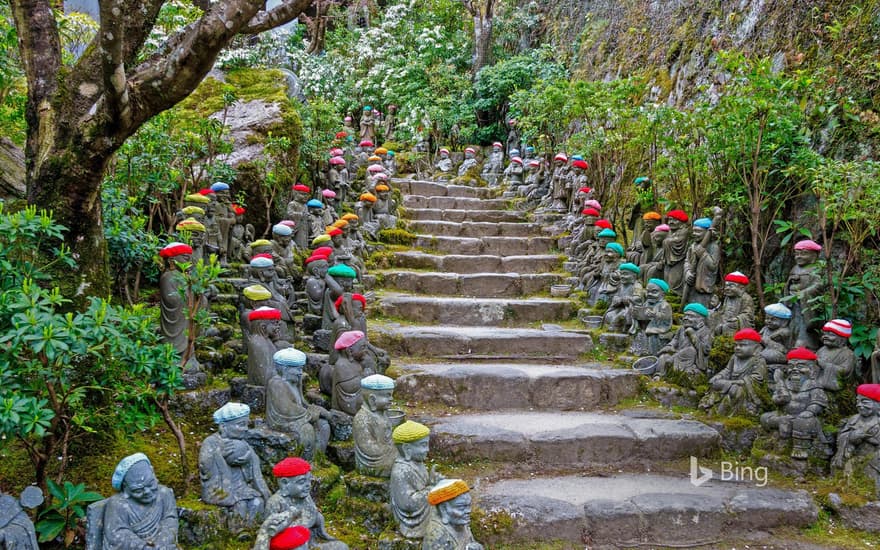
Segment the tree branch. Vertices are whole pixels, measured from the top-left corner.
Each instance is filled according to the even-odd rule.
[[[125,27],[123,23],[123,8],[121,0],[103,0],[99,2],[101,23],[98,35],[100,42],[102,73],[104,88],[104,96],[111,119],[123,127],[130,124],[130,112],[125,69],[123,58],[123,49],[125,33]]]
[[[19,39],[19,49],[27,78],[29,98],[36,109],[53,94],[57,87],[56,75],[61,66],[61,51],[59,33],[49,0],[11,0],[14,19]]]
[[[268,30],[287,23],[295,19],[308,8],[313,0],[286,0],[268,12],[261,10],[254,16],[245,28],[240,31],[240,34],[254,34]]]

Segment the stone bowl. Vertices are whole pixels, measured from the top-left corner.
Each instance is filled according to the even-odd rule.
[[[654,356],[646,356],[635,361],[632,366],[632,369],[639,374],[650,376],[654,374],[656,371],[658,363],[658,357]]]
[[[591,330],[601,328],[603,320],[603,316],[599,315],[593,315],[589,314],[590,310],[586,309],[579,311],[578,315],[578,319],[585,324],[586,328]]]
[[[569,295],[572,289],[571,285],[567,284],[556,284],[550,286],[550,292],[551,296],[556,297],[565,297]]]
[[[392,424],[392,429],[395,428],[401,424],[406,420],[406,414],[404,410],[400,409],[388,409],[386,412],[386,416]]]

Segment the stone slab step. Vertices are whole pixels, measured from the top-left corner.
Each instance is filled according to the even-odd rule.
[[[556,243],[555,239],[548,237],[487,237],[477,238],[418,235],[414,242],[414,247],[429,249],[448,254],[456,254],[514,256],[518,255],[547,254],[553,249]]]
[[[406,217],[411,220],[415,220],[457,222],[471,221],[472,222],[486,222],[495,223],[510,222],[510,223],[527,221],[526,213],[522,211],[494,210],[477,210],[455,209],[433,208],[406,208]]]
[[[521,409],[587,410],[595,408],[615,405],[622,399],[633,397],[639,393],[639,376],[631,370],[604,368],[600,365],[583,366],[497,363],[489,364],[458,364],[440,363],[436,364],[415,364],[399,365],[404,374],[396,379],[395,397],[422,403],[441,403],[448,406],[482,410]]]
[[[432,196],[418,195],[405,195],[403,202],[404,208],[423,208],[465,210],[483,211],[484,210],[505,210],[509,203],[503,199],[487,199],[463,197]]]
[[[588,334],[575,332],[520,328],[433,326],[385,324],[373,320],[371,324],[370,340],[396,357],[405,356],[430,357],[475,356],[499,358],[516,357],[529,357],[536,358],[551,357],[555,359],[562,357],[574,358],[591,350],[593,346],[592,340]]]
[[[723,540],[748,539],[752,533],[780,527],[806,527],[817,520],[819,510],[807,492],[757,487],[750,483],[714,480],[697,487],[685,476],[618,474],[606,477],[567,476],[504,480],[482,485],[477,493],[478,505],[485,510],[505,512],[515,519],[513,528],[503,542],[562,540],[595,549],[676,547],[680,548],[701,545],[712,548],[732,548],[719,543]],[[755,546],[754,547],[785,548],[789,546]]]
[[[506,412],[449,416],[432,421],[431,455],[461,462],[476,460],[529,464],[534,467],[573,468],[603,465],[648,465],[656,461],[712,456],[720,450],[720,434],[714,429],[698,421],[673,419],[637,418],[622,415],[585,412],[545,412],[512,411]]]
[[[472,222],[468,221],[460,222],[415,220],[409,222],[409,229],[414,232],[436,236],[465,237],[479,238],[492,236],[511,237],[519,237],[540,236],[542,232],[542,226],[535,224],[520,222],[515,223],[507,222]]]
[[[430,254],[418,251],[394,252],[393,263],[395,267],[407,269],[423,269],[461,274],[492,273],[505,273],[514,272],[522,274],[530,274],[550,272],[560,269],[562,262],[562,257],[558,255],[546,254],[503,256],[486,254],[472,255],[453,254],[445,255]]]
[[[566,275],[553,273],[522,274],[513,272],[509,273],[480,273],[466,274],[450,272],[428,272],[387,270],[375,272],[381,279],[381,288],[400,290],[406,292],[442,295],[493,297],[512,297],[529,295],[547,291],[552,285],[562,283]]]
[[[379,307],[384,315],[418,323],[448,325],[494,326],[539,322],[556,322],[571,319],[576,311],[575,303],[565,299],[535,298],[518,299],[512,298],[466,298],[445,296],[441,297],[394,294],[386,293],[380,300]]]
[[[393,186],[399,188],[404,195],[416,195],[471,198],[492,198],[498,195],[498,190],[484,187],[475,187],[456,185],[430,181],[403,179],[392,179]]]

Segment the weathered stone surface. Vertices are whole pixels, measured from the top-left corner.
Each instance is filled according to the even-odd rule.
[[[434,236],[430,235],[418,235],[413,245],[420,248],[429,249],[448,254],[455,254],[476,255],[487,254],[505,257],[511,256],[547,254],[555,245],[555,240],[549,237],[494,237],[490,236],[479,238]]]
[[[412,231],[424,234],[440,236],[450,236],[479,238],[487,236],[525,237],[541,233],[541,227],[535,224],[527,223],[487,222],[477,222],[427,221],[421,220],[410,222],[409,226]]]
[[[405,195],[403,203],[404,208],[424,208],[439,209],[462,210],[497,210],[502,211],[506,209],[507,205],[507,201],[500,199],[487,199],[456,197],[437,196]]]
[[[488,327],[397,326],[373,323],[370,340],[393,355],[425,356],[438,357],[450,356],[514,357],[571,358],[592,349],[592,341],[589,335],[580,333],[561,331],[552,332],[535,329],[519,329]]]
[[[496,192],[494,189],[473,187],[447,184],[429,181],[411,180],[403,180],[393,179],[393,185],[401,190],[402,194],[409,195],[444,196],[449,197],[484,198],[489,199],[494,196]]]
[[[493,210],[454,209],[436,208],[417,208],[413,207],[406,209],[407,217],[411,220],[415,220],[455,222],[462,222],[466,221],[477,222],[489,222],[493,223],[508,222],[522,222],[527,220],[526,215],[524,211]]]
[[[389,479],[368,476],[359,474],[355,472],[351,472],[344,475],[343,477],[346,488],[346,494],[350,497],[359,498],[378,503],[386,503],[390,502],[389,484]]]
[[[817,519],[817,508],[806,492],[759,488],[742,483],[711,481],[697,488],[685,477],[650,475],[620,474],[608,477],[592,477],[574,476],[505,480],[483,486],[479,496],[479,506],[488,511],[503,511],[515,517],[514,529],[504,541],[561,539],[587,545],[591,548],[617,548],[709,544],[756,530],[784,526],[798,527],[810,524]]]
[[[852,506],[844,504],[839,496],[835,493],[830,493],[828,499],[830,505],[840,518],[843,524],[850,528],[876,533],[880,532],[880,501],[869,502],[861,506]]]
[[[533,254],[529,255],[512,255],[501,258],[502,272],[536,273],[554,271],[558,269],[562,261],[560,255],[548,254]]]
[[[502,409],[540,409],[573,410],[615,405],[619,400],[635,396],[638,392],[638,376],[628,370],[606,369],[598,365],[586,367],[534,364],[494,364],[426,364],[404,365],[400,367],[406,374],[396,379],[395,396],[409,401],[442,403],[448,406],[483,410]]]
[[[560,256],[550,254],[532,255],[519,255],[503,257],[492,255],[462,255],[456,254],[442,255],[430,254],[418,251],[395,252],[392,260],[395,267],[406,269],[423,269],[464,274],[487,273],[507,273],[534,274],[550,272],[557,270],[561,262]]]
[[[533,274],[505,273],[484,273],[462,274],[447,272],[429,272],[392,270],[379,272],[382,278],[382,288],[415,293],[442,295],[455,295],[476,296],[489,298],[522,296],[544,291],[552,285],[561,281],[563,276],[555,273]]]
[[[459,415],[442,418],[433,423],[431,452],[435,456],[442,456],[455,460],[481,459],[512,462],[534,462],[546,467],[572,467],[601,464],[635,464],[693,456],[709,456],[720,450],[720,437],[716,431],[701,423],[687,420],[635,419],[619,415],[595,413],[510,411],[498,413]]]
[[[385,315],[405,319],[416,323],[460,325],[495,326],[516,323],[527,323],[539,321],[559,321],[571,318],[574,308],[572,301],[546,298],[515,299],[511,298],[474,298],[440,297],[394,294],[385,294],[378,305]]]

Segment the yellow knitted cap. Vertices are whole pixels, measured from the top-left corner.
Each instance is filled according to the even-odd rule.
[[[395,428],[392,433],[392,438],[395,443],[409,443],[418,441],[427,437],[430,435],[430,431],[428,427],[422,424],[412,421],[407,420]]]
[[[190,194],[185,197],[183,201],[187,202],[205,204],[207,204],[211,202],[210,198],[204,195],[199,194],[195,192],[194,194]]]
[[[457,479],[447,479],[440,482],[432,488],[427,497],[428,503],[433,506],[453,499],[469,491],[469,487],[463,480]]]
[[[257,301],[262,300],[266,300],[272,297],[271,292],[262,285],[251,285],[243,289],[244,296],[251,300]]]
[[[341,219],[348,221],[359,220],[359,217],[355,214],[351,213],[347,213],[342,216]]]
[[[389,191],[390,189],[390,187],[386,185],[382,184],[380,184],[376,186],[375,189],[377,192],[385,191]]]
[[[383,160],[378,156],[376,155],[371,155],[373,156],[368,157],[368,161],[371,162],[375,162]]]
[[[269,246],[272,244],[270,240],[264,239],[258,239],[250,243],[251,248],[252,247]]]
[[[339,219],[332,224],[333,227],[344,228],[348,226],[348,221],[343,219]]]
[[[193,218],[188,218],[176,224],[176,229],[179,231],[196,231],[205,232],[205,226],[201,223]]]
[[[321,234],[314,238],[312,242],[312,246],[317,245],[323,243],[328,242],[332,239],[329,235],[325,234]]]
[[[205,213],[204,209],[196,206],[186,206],[182,211],[185,215],[189,216],[198,215],[204,215]]]
[[[375,155],[383,155],[388,153],[388,149],[383,147],[379,147],[374,151]]]

